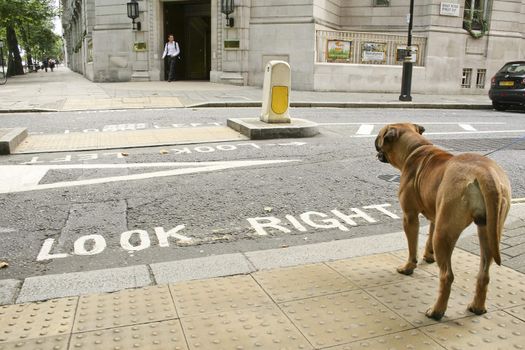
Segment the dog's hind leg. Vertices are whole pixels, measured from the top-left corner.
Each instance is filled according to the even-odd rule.
[[[426,262],[430,264],[435,262],[434,253],[433,243],[432,242],[435,226],[433,222],[430,223],[430,224],[428,236],[426,243],[425,250],[423,257],[423,258]]]
[[[403,219],[403,225],[408,244],[409,251],[409,255],[406,264],[397,268],[397,271],[402,274],[411,275],[417,266],[418,243],[419,225],[419,218],[417,213],[409,214],[405,213]]]
[[[475,295],[473,301],[469,305],[467,309],[477,315],[483,314],[487,312],[485,305],[488,284],[490,279],[489,274],[490,266],[492,262],[492,258],[488,241],[488,236],[487,227],[484,225],[478,225],[478,233],[480,244],[480,265],[477,278]]]
[[[439,288],[438,297],[433,307],[426,311],[426,316],[435,320],[439,320],[443,317],[446,310],[454,277],[452,269],[451,260],[452,252],[455,245],[456,241],[450,241],[448,233],[451,231],[443,231],[438,227],[434,233],[433,242],[434,252],[437,264],[439,268]]]

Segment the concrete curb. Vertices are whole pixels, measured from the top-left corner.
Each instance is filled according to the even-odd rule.
[[[290,102],[290,107],[297,108],[375,108],[398,108],[421,109],[458,109],[481,110],[489,110],[493,109],[492,104],[466,103],[431,103],[409,102]],[[243,101],[233,102],[207,102],[194,104],[186,106],[188,108],[226,108],[230,107],[235,108],[245,108],[262,107],[262,102],[249,102]]]
[[[11,129],[0,129],[0,155],[7,155],[11,153],[28,135],[27,128],[13,128]]]
[[[304,119],[293,118],[290,123],[267,123],[263,122],[258,118],[231,118],[227,120],[227,126],[236,131],[252,139],[258,140],[263,139],[288,138],[298,138],[311,137],[319,134],[318,124]]]
[[[60,112],[60,110],[56,109],[36,108],[22,108],[18,109],[0,109],[0,114],[15,113],[32,113],[51,112]]]
[[[421,109],[456,109],[479,110],[489,110],[494,109],[490,103],[485,104],[475,103],[435,103],[413,102],[318,102],[299,101],[295,102],[290,102],[290,107],[297,108],[392,108]],[[262,106],[261,101],[238,101],[224,102],[219,101],[215,102],[207,102],[191,104],[183,106],[182,108],[257,108]],[[19,109],[0,109],[0,114],[15,113],[30,113],[53,112],[76,112],[90,110],[101,110],[99,109],[86,109],[86,108],[62,110],[56,109],[34,108],[21,108]],[[143,106],[130,108],[128,109],[154,109],[177,108],[182,107],[155,107],[144,105]],[[115,109],[122,109],[122,107],[114,108]]]

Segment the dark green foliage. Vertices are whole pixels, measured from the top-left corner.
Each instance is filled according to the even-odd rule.
[[[8,60],[8,75],[23,74],[22,59],[20,51],[22,49],[25,53],[26,62],[31,65],[35,59],[40,61],[45,57],[53,57],[62,60],[62,39],[53,32],[53,19],[57,14],[57,10],[53,8],[52,0],[0,0],[0,39],[6,43],[4,47]]]

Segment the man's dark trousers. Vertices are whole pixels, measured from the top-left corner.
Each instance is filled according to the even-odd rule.
[[[168,81],[172,81],[175,80],[175,68],[177,57],[175,56],[168,56],[168,66],[169,70]]]

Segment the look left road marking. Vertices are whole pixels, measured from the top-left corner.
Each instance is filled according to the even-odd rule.
[[[200,162],[182,162],[148,163],[112,164],[81,164],[59,165],[6,165],[0,166],[0,193],[10,193],[81,186],[123,181],[138,180],[161,177],[216,171],[234,168],[295,162],[300,160],[250,160],[248,161]],[[46,184],[39,184],[40,180],[46,175],[49,170],[80,169],[106,169],[139,168],[161,168],[167,168],[172,167],[176,169],[138,174],[72,181],[59,182]]]

